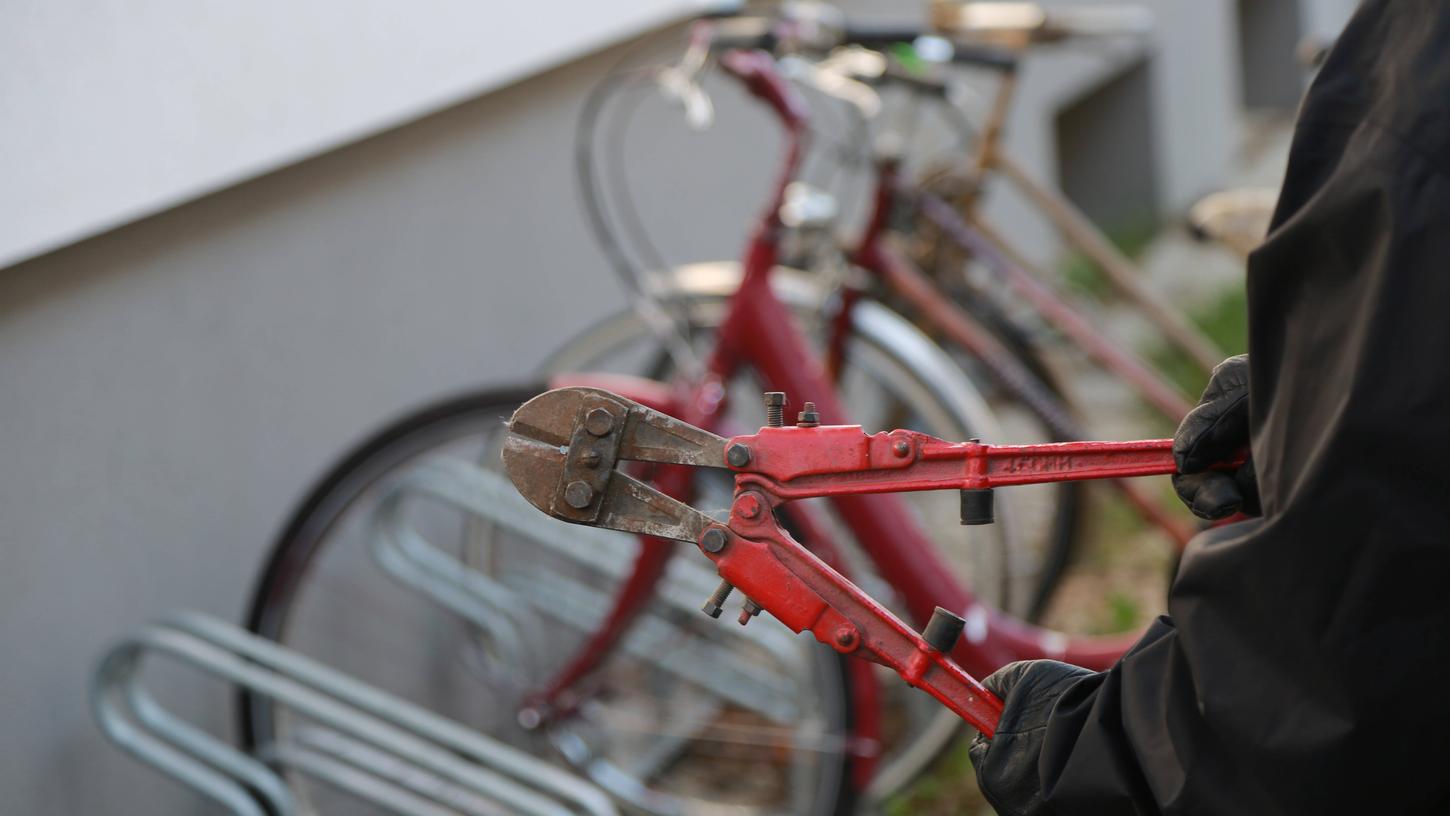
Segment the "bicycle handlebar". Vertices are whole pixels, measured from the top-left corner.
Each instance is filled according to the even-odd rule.
[[[942,34],[975,43],[986,43],[1019,50],[1035,44],[1066,40],[1145,35],[1152,32],[1153,16],[1148,9],[1137,6],[1094,6],[1049,10],[1034,2],[988,2],[981,0],[943,2],[939,1],[932,4],[931,19],[933,27]]]
[[[818,18],[806,19],[742,16],[701,19],[701,39],[713,53],[741,49],[808,51],[824,52],[839,46],[854,45],[880,51],[899,43],[912,43],[924,35],[938,36],[918,26],[895,24],[864,24]],[[1017,56],[1000,48],[970,42],[952,42],[952,63],[1001,71],[1013,71],[1017,66]]]
[[[805,101],[791,86],[776,68],[773,57],[758,51],[731,50],[719,58],[722,68],[740,80],[751,94],[765,102],[773,109],[789,129],[797,132],[804,127],[809,117],[809,112]]]

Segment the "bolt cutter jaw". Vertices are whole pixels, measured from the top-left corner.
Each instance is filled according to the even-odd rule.
[[[696,543],[710,522],[709,516],[669,497],[618,469],[621,462],[632,461],[725,468],[725,439],[598,388],[576,387],[544,392],[515,411],[503,449],[505,470],[520,493],[533,505],[550,516],[569,522]]]
[[[793,499],[956,488],[973,500],[970,514],[964,500],[963,523],[991,523],[985,498],[993,487],[1074,480],[1174,473],[1170,439],[1129,442],[1079,442],[1016,446],[987,446],[976,440],[955,443],[903,430],[868,435],[858,426],[821,426],[810,423],[762,428],[758,433],[728,440],[601,389],[574,386],[545,393],[520,406],[510,423],[503,454],[506,470],[520,492],[540,510],[564,521],[694,543],[724,579],[703,610],[715,618],[733,587],[747,595],[742,624],[763,608],[794,632],[808,632],[831,648],[887,666],[990,736],[1001,712],[1001,702],[952,660],[950,652],[963,620],[940,608],[924,633],[917,632],[792,538],[779,524],[772,509]],[[632,462],[728,469],[735,474],[735,497],[728,522],[719,522],[620,470],[622,463]]]

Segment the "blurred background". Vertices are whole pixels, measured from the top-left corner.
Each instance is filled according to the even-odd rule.
[[[486,383],[524,382],[570,335],[626,305],[583,219],[573,167],[575,126],[584,98],[610,70],[677,56],[699,4],[680,0],[530,3],[420,2],[86,3],[14,0],[0,31],[0,418],[0,788],[11,813],[211,813],[201,799],[105,745],[86,712],[86,684],[105,645],[166,610],[189,607],[237,621],[268,543],[308,483],[363,434],[425,400]],[[1056,185],[1144,269],[1148,280],[1232,352],[1243,350],[1242,256],[1190,238],[1184,218],[1200,197],[1223,189],[1278,184],[1295,109],[1310,74],[1300,57],[1304,43],[1330,43],[1352,9],[1352,0],[1154,0],[1152,34],[1108,47],[1047,49],[1025,56],[1005,141],[1034,176]],[[779,128],[733,86],[716,85],[711,128],[687,128],[677,106],[656,98],[636,110],[622,160],[649,234],[669,263],[736,258],[774,170]],[[986,205],[1019,248],[1089,294],[1095,273],[1007,191]],[[1095,600],[1086,630],[1118,631],[1149,615],[1160,588],[1133,572],[1079,579]],[[1085,374],[1078,388],[1103,439],[1166,435]],[[924,5],[853,0],[840,5],[854,19],[922,23]],[[968,766],[962,758],[895,803],[896,812],[918,812]],[[1156,354],[1131,317],[1104,309],[1101,321],[1147,357]],[[196,692],[197,720],[221,734],[232,728],[227,710]],[[846,178],[833,190],[846,215],[859,218],[866,180]]]

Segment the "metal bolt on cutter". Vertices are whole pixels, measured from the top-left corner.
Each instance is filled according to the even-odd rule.
[[[1161,475],[1175,472],[1170,440],[1079,442],[1009,446],[947,441],[905,429],[867,435],[858,425],[819,426],[808,403],[799,425],[783,425],[784,394],[766,394],[769,426],[754,434],[725,439],[600,388],[572,387],[549,391],[526,402],[513,415],[502,455],[509,478],[528,501],[551,516],[574,523],[694,543],[715,565],[723,581],[702,609],[717,618],[728,595],[738,587],[747,597],[739,622],[744,623],[764,609],[796,633],[807,630],[830,648],[887,666],[991,737],[1003,704],[948,656],[963,629],[963,619],[940,607],[920,634],[795,540],[777,522],[773,508],[796,499],[870,493],[954,489],[962,491],[962,524],[991,523],[994,487],[1075,480]],[[735,492],[727,523],[721,523],[618,469],[625,462],[718,468],[735,473]]]

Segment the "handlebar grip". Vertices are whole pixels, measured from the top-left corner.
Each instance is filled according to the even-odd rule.
[[[844,43],[857,45],[875,50],[881,50],[898,43],[912,43],[925,34],[919,27],[899,26],[875,26],[851,24],[844,29],[842,39]],[[1006,72],[1014,71],[1018,65],[1017,57],[1005,50],[980,45],[953,43],[952,61],[957,64]]]
[[[974,45],[954,44],[952,61],[957,64],[994,70],[1005,73],[1015,71],[1019,63],[1017,55],[1008,51],[991,47]]]
[[[899,25],[871,25],[849,24],[842,30],[842,43],[857,45],[873,49],[884,48],[899,43],[911,43],[923,34],[919,27]]]
[[[758,49],[772,52],[778,44],[778,38],[772,21],[766,18],[754,17],[737,17],[709,21],[709,46],[712,51],[725,51],[739,49]]]

